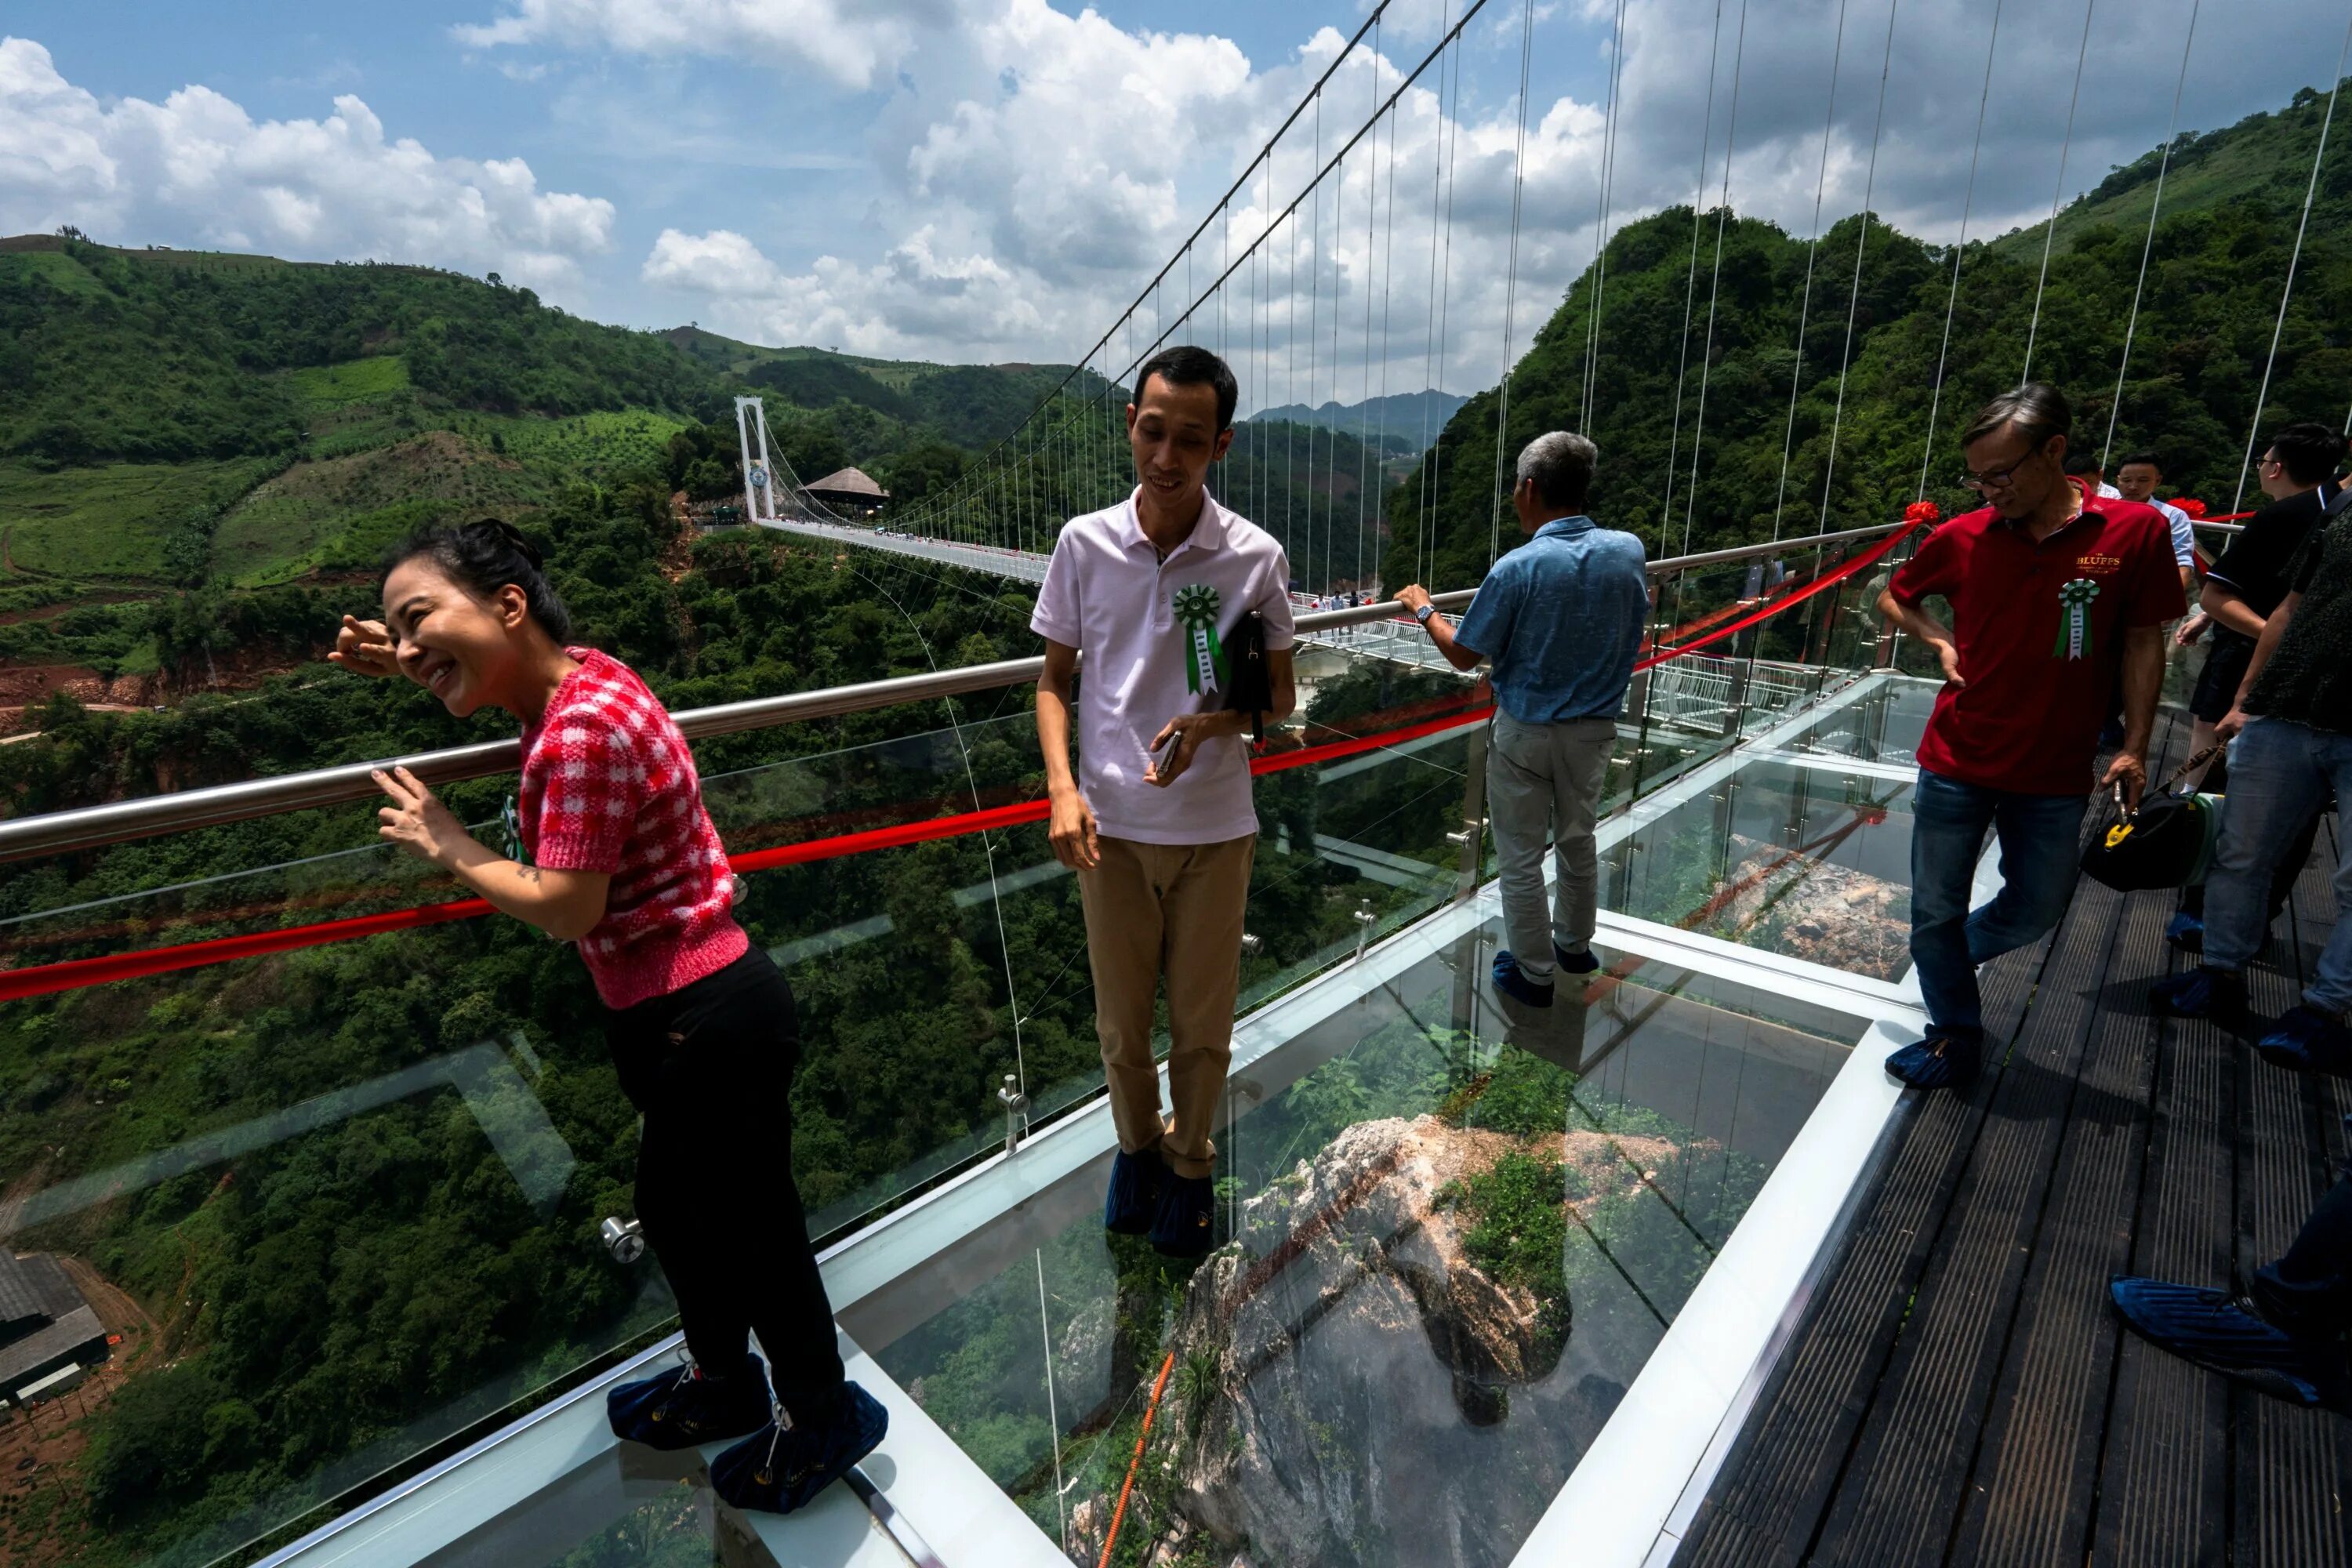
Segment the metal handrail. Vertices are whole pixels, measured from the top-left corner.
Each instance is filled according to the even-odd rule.
[[[101,847],[132,839],[373,798],[380,793],[371,775],[375,770],[404,766],[425,782],[436,785],[520,770],[520,741],[510,738],[427,752],[173,793],[0,822],[0,863]],[[1043,669],[1043,656],[1031,657],[678,711],[672,718],[688,742],[908,703],[993,690],[1034,681]],[[1884,524],[1654,561],[1645,567],[1654,575],[1885,534],[1901,524]],[[1398,601],[1309,613],[1296,619],[1301,633],[1397,617],[1405,613]],[[1438,609],[1466,608],[1476,590],[1465,589],[1433,596]]]

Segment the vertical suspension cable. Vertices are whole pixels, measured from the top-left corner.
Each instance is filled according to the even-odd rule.
[[[1431,150],[1433,180],[1430,230],[1430,252],[1426,279],[1427,289],[1424,321],[1424,385],[1422,405],[1419,483],[1416,498],[1413,582],[1426,582],[1428,574],[1423,563],[1430,543],[1425,515],[1431,497],[1435,454],[1429,430],[1431,402],[1428,395],[1436,385],[1436,303],[1438,273],[1439,209],[1443,167],[1442,153],[1446,127],[1445,66],[1441,64],[1435,96],[1437,121]],[[1442,0],[1441,33],[1451,22],[1451,0]]]
[[[1315,146],[1311,175],[1314,179],[1312,227],[1308,246],[1310,289],[1310,325],[1307,346],[1308,400],[1312,398],[1315,383],[1315,360],[1319,342],[1319,321],[1321,223],[1323,194],[1319,174],[1323,162],[1321,155],[1320,94],[1318,90],[1315,104]],[[1317,592],[1312,569],[1316,531],[1314,503],[1315,433],[1311,401],[1302,400],[1302,407],[1308,409],[1306,510],[1309,570],[1307,581],[1309,593]]]
[[[1886,89],[1891,68],[1891,54],[1900,0],[1891,0],[1864,197],[1854,267],[1850,291],[1848,318],[1838,373],[1831,438],[1825,464],[1822,500],[1816,523],[1817,531],[1829,531],[1832,491],[1842,426],[1843,402],[1852,357],[1874,186],[1874,172],[1883,128]]]
[[[1453,45],[1452,65],[1454,76],[1451,118],[1442,118],[1441,130],[1446,143],[1444,176],[1445,195],[1444,253],[1439,273],[1438,340],[1436,362],[1440,377],[1444,374],[1449,339],[1451,236],[1456,180],[1454,164],[1461,115],[1460,79],[1463,50],[1458,36]],[[1429,451],[1429,519],[1423,531],[1428,535],[1429,563],[1423,573],[1424,579],[1434,576],[1439,494],[1443,464],[1443,430]],[[1443,97],[1439,107],[1444,115]]]
[[[1973,189],[1980,150],[2000,21],[2005,0],[1996,0],[1990,34],[1985,70],[1960,228],[1954,246],[1952,276],[1948,300],[1948,310],[1931,397],[1931,410],[1925,441],[1919,482],[1915,500],[1924,499],[1928,469],[1932,459],[1934,436],[1940,410],[1940,397],[1967,239],[1968,224],[1972,212]]]
[[[1622,89],[1622,41],[1626,0],[1617,0],[1613,28],[1599,192],[1599,216],[1596,228],[1594,278],[1590,298],[1586,372],[1580,405],[1580,428],[1588,435],[1596,417],[1602,318],[1607,274],[1609,226],[1613,194],[1613,173],[1618,137],[1618,104]]]
[[[1372,469],[1379,490],[1374,514],[1372,584],[1375,592],[1382,591],[1382,548],[1386,531],[1385,504],[1388,494],[1384,469],[1390,351],[1391,294],[1393,279],[1393,256],[1396,159],[1396,142],[1402,109],[1391,110],[1387,197],[1385,206],[1381,270],[1381,344],[1378,437],[1371,458]]]
[[[1730,213],[1728,193],[1733,158],[1736,151],[1737,118],[1744,58],[1744,37],[1747,0],[1741,0],[1736,50],[1733,90],[1727,121],[1727,149],[1710,289],[1710,301],[1702,361],[1702,382],[1696,419],[1683,546],[1685,553],[1688,553],[1696,507],[1706,402],[1711,378],[1713,332],[1719,296],[1720,266],[1724,237]]]
[[[1517,270],[1524,184],[1524,164],[1534,0],[1524,0],[1512,210],[1503,331],[1503,371],[1497,395],[1496,479],[1492,500],[1488,567],[1499,555],[1499,521],[1506,487],[1503,482],[1506,462],[1509,398],[1513,368],[1512,353]]]
[[[2201,0],[2192,0],[2171,111],[2152,199],[2149,219],[2118,368],[2115,394],[2111,402],[2110,417],[2101,454],[2101,468],[2105,469],[2112,451],[2129,357],[2136,331],[2137,314],[2141,304],[2170,155],[2178,132],[2179,115]]]
[[[1670,526],[1673,494],[1679,469],[1679,429],[1696,292],[1696,272],[1708,157],[1711,152],[1712,116],[1723,0],[1717,0],[1711,47],[1707,100],[1703,126],[1698,174],[1694,195],[1691,252],[1686,279],[1685,310],[1677,373],[1667,475],[1661,517],[1660,553],[1668,553],[1667,532]]]
[[[2352,26],[2348,26],[2345,44],[2341,48],[2315,155],[2270,347],[2249,433],[2248,443],[2231,510],[2240,510],[2254,444],[2258,440],[2262,415],[2278,350],[2321,166],[2344,70],[2347,51],[2352,51]]]
[[[2054,233],[2063,190],[2065,167],[2071,148],[2071,135],[2079,100],[2080,86],[2096,0],[2085,0],[2084,19],[2059,163],[2058,171],[2029,330],[2029,335],[2020,383],[2028,381],[2051,255],[2054,247]]]
[[[1789,468],[1792,450],[1794,421],[1801,385],[1810,306],[1810,289],[1822,234],[1821,215],[1825,191],[1826,170],[1833,124],[1847,0],[1840,0],[1828,90],[1815,203],[1795,343],[1795,355],[1773,521],[1771,540],[1776,543],[1780,535]]]
[[[1334,584],[1340,558],[1338,535],[1340,520],[1337,486],[1338,406],[1341,393],[1341,323],[1344,289],[1340,261],[1344,226],[1343,214],[1346,176],[1344,149],[1337,157],[1333,185],[1333,220],[1331,241],[1333,306],[1330,316],[1329,404],[1332,407],[1331,423],[1324,427],[1326,482],[1325,492],[1329,509],[1327,551]]]
[[[1356,585],[1360,592],[1365,588],[1364,563],[1365,535],[1370,499],[1368,462],[1371,456],[1365,446],[1361,402],[1370,402],[1371,383],[1372,258],[1380,195],[1379,140],[1379,104],[1380,31],[1376,23],[1370,61],[1370,99],[1373,119],[1371,149],[1367,163],[1367,178],[1364,331],[1362,394],[1358,414],[1359,468]]]

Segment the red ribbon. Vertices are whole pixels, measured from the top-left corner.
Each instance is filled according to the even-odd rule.
[[[493,910],[481,899],[466,899],[357,917],[0,972],[0,1003],[479,917]],[[784,845],[730,857],[730,868],[736,875],[809,863],[1046,820],[1050,803],[1038,799]],[[1250,763],[1252,774],[1267,774],[1381,749],[1482,721],[1494,710],[1490,701],[1397,728],[1256,756]],[[1814,582],[1681,647],[1663,649],[1636,663],[1640,670],[1715,644],[1816,595],[1875,563],[1923,524],[1916,521]]]

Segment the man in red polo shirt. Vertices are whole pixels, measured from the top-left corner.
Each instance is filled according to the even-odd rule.
[[[2124,694],[2125,739],[2099,782],[2137,805],[2163,668],[2163,626],[2185,607],[2166,519],[2147,505],[2095,496],[2063,472],[2072,411],[2054,387],[2032,383],[1995,397],[1963,435],[1967,484],[1988,502],[1932,532],[1879,599],[1882,614],[1937,653],[1946,678],[1917,753],[1921,773],[1914,794],[1912,952],[1929,1022],[1926,1037],[1889,1057],[1888,1071],[1918,1089],[1965,1086],[1980,1068],[1983,1026],[1975,966],[2036,940],[2056,924],[2073,889],[2099,731],[2119,676]],[[1968,908],[1974,871],[1989,830],[1998,833],[2003,889],[1981,909]],[[1923,605],[1928,595],[1943,595],[1953,612],[1949,629]]]

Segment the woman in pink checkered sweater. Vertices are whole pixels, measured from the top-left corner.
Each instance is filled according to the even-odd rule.
[[[390,802],[379,814],[382,837],[444,869],[501,911],[577,945],[607,1013],[607,1041],[624,1089],[644,1117],[636,1173],[637,1215],[673,1288],[690,1358],[686,1367],[612,1387],[607,1403],[616,1436],[669,1449],[742,1437],[711,1462],[713,1488],[737,1506],[787,1512],[804,1504],[877,1445],[887,1424],[884,1407],[845,1375],[827,1300],[792,1175],[790,1088],[798,1051],[793,1001],[783,976],[732,916],[734,887],[721,842],[703,805],[693,755],[666,710],[631,669],[600,651],[568,645],[569,616],[544,575],[540,552],[511,525],[489,521],[418,535],[394,553],[382,582],[383,621],[345,617],[331,660],[363,675],[406,675],[460,717],[494,707],[521,722],[523,755],[512,854],[486,847],[405,767],[374,773]],[[748,1346],[753,1331],[771,1359],[767,1368]]]

